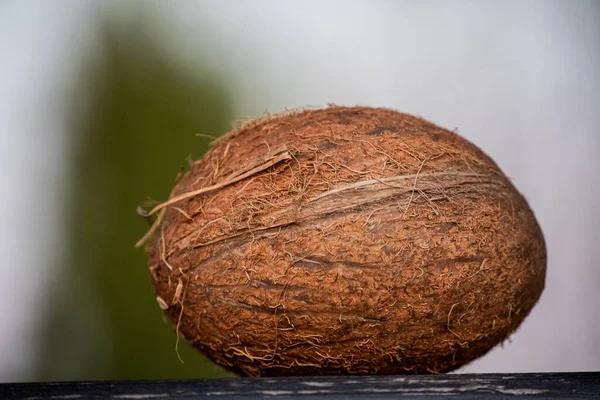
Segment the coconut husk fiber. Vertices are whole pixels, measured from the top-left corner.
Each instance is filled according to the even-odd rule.
[[[214,142],[210,151],[192,166],[174,188],[169,200],[147,213],[159,216],[147,237],[152,280],[159,303],[179,334],[213,361],[243,375],[258,376],[340,374],[438,373],[453,370],[484,354],[512,333],[529,313],[545,287],[546,253],[543,235],[528,204],[491,158],[459,135],[417,117],[382,108],[332,106],[324,109],[289,112],[251,121]]]

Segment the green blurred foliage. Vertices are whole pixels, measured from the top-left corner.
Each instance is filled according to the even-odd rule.
[[[151,287],[145,253],[133,245],[148,229],[148,223],[136,214],[136,207],[148,197],[158,200],[166,199],[176,176],[188,157],[198,158],[206,151],[208,140],[193,135],[198,132],[215,135],[227,131],[231,117],[231,107],[222,78],[200,64],[194,73],[186,72],[171,55],[167,57],[154,38],[149,18],[138,16],[124,23],[121,19],[103,24],[99,34],[100,42],[85,58],[69,108],[72,129],[69,153],[71,191],[68,195],[68,249],[54,279],[54,288],[42,328],[44,335],[36,380],[143,379],[208,377],[225,376],[226,372],[212,364],[183,341],[179,342],[179,352],[185,363],[180,362],[175,351],[176,336],[171,324],[165,324]]]

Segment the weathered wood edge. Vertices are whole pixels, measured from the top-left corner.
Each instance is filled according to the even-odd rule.
[[[407,398],[440,398],[507,399],[538,398],[542,399],[575,398],[600,398],[600,372],[579,372],[571,373],[476,374],[457,374],[418,376],[354,376],[271,378],[208,379],[163,381],[122,381],[7,383],[0,384],[0,399],[180,399],[203,398],[254,399],[357,399],[372,398],[376,399]]]

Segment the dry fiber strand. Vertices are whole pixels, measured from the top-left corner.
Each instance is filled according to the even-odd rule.
[[[545,285],[546,253],[542,233],[529,206],[492,159],[462,137],[422,119],[386,109],[333,107],[294,112],[254,120],[218,139],[205,157],[195,163],[174,188],[169,200],[147,213],[160,215],[148,237],[150,270],[158,301],[182,337],[215,362],[241,374],[253,376],[351,374],[440,373],[457,368],[487,352],[517,328],[536,303]]]

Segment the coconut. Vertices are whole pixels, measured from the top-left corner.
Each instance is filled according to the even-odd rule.
[[[339,374],[441,373],[457,368],[482,355],[502,341],[521,324],[543,292],[547,256],[542,233],[528,204],[491,158],[461,136],[417,117],[386,109],[331,107],[324,109],[290,112],[249,122],[218,139],[203,158],[195,162],[173,189],[170,199],[147,213],[159,215],[147,237],[151,276],[159,304],[182,337],[215,362],[243,375],[258,376]]]

